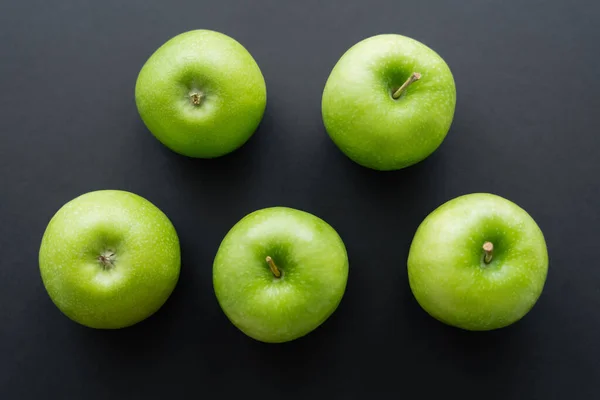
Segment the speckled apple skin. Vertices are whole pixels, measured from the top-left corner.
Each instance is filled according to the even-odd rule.
[[[307,212],[285,207],[273,207],[256,211],[248,215],[231,228],[220,245],[213,266],[213,283],[217,299],[224,312],[233,324],[250,337],[263,342],[276,343],[290,341],[306,335],[322,324],[337,308],[342,299],[347,284],[349,263],[344,243],[335,230],[323,220]],[[267,256],[271,256],[283,274],[279,279],[274,276],[265,260]]]
[[[177,35],[164,44],[152,54],[140,71],[135,88],[135,98],[139,114],[150,132],[161,142],[173,151],[186,156],[200,158],[213,158],[227,154],[242,146],[254,133],[262,119],[266,105],[266,84],[260,69],[253,57],[240,43],[225,34],[208,30],[194,30]],[[203,95],[199,105],[194,105],[190,99],[190,93],[198,93]]]
[[[52,301],[66,316],[83,325],[94,328],[113,329],[127,327],[145,319],[157,311],[169,297],[176,285],[180,271],[180,249],[178,237],[174,227],[166,215],[149,201],[133,193],[115,190],[103,190],[84,194],[68,202],[53,216],[44,233],[39,253],[39,266],[44,285]],[[112,255],[112,266],[106,269],[99,259],[101,254]]]
[[[453,76],[446,62],[432,49],[413,39],[398,34],[384,34],[368,38],[351,47],[340,59],[334,67],[326,83],[322,98],[322,118],[328,134],[341,151],[360,165],[377,170],[395,170],[407,167],[425,159],[439,147],[448,133],[454,115],[456,100],[456,90]],[[391,96],[409,77],[413,72],[421,73],[421,79],[411,84],[397,100]]]

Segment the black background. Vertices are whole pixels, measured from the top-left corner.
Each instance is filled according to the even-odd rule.
[[[600,101],[599,3],[562,1],[314,1],[184,1],[132,0],[72,1],[20,0],[0,4],[0,399],[229,398],[257,395],[261,398],[428,398],[455,395],[471,399],[596,399],[600,392],[600,271],[597,260],[599,187]],[[64,317],[49,300],[39,276],[37,257],[40,240],[49,219],[67,200],[95,189],[124,189],[147,197],[171,218],[180,236],[183,256],[181,279],[172,297],[157,314],[136,326],[120,331],[102,331],[83,328]],[[438,205],[458,195],[481,191],[495,193],[517,202],[531,214],[545,233],[550,255],[550,270],[544,293],[530,315],[510,328],[486,333],[470,333],[442,325],[425,314],[413,298],[407,283],[406,260],[412,236],[421,220]],[[251,211],[278,204],[310,211],[332,224],[347,244],[351,267],[347,292],[337,312],[321,327],[301,340],[281,345],[266,345],[247,338],[229,323],[216,302],[211,283],[212,261],[222,237],[235,222]],[[454,123],[444,144],[426,161],[405,170],[385,174],[360,167],[341,154],[326,135],[320,115],[321,94],[329,72],[342,53],[359,40],[378,33],[400,33],[424,42],[444,57],[455,75],[458,97]],[[237,39],[253,54],[267,79],[268,105],[262,124],[253,138],[240,150],[217,160],[193,160],[171,153],[150,135],[138,117],[132,93],[139,68],[156,48],[176,34],[196,28],[216,29]]]

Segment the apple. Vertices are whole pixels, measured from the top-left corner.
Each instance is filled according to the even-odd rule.
[[[458,197],[445,203],[428,215],[418,228],[411,245],[408,258],[408,276],[411,289],[417,301],[425,311],[435,318],[447,324],[467,330],[480,331],[505,327],[519,320],[529,312],[541,295],[546,279],[548,268],[548,253],[543,233],[530,215],[516,204],[499,196],[485,193],[475,193]]]
[[[244,144],[254,133],[262,119],[266,105],[266,84],[260,69],[253,57],[240,43],[225,34],[208,30],[195,30],[180,34],[170,39],[151,55],[140,71],[135,88],[135,101],[142,120],[153,135],[168,148],[182,155],[198,158],[214,158],[230,153]]]
[[[39,265],[43,283],[52,301],[70,319],[91,328],[112,329],[127,327],[145,319],[157,311],[167,299],[175,288],[180,272],[180,250],[178,237],[170,220],[155,206],[147,200],[133,193],[115,190],[101,190],[84,194],[63,205],[50,220],[42,239],[39,254]]]
[[[339,149],[351,159],[362,166],[377,170],[396,170],[407,167],[425,159],[438,148],[446,136],[453,119],[456,100],[456,91],[453,76],[447,64],[434,50],[413,39],[398,34],[384,34],[368,38],[352,46],[340,59],[334,67],[326,83],[322,98],[322,117],[327,132]]]
[[[337,308],[345,291],[348,274],[348,258],[343,241],[334,229],[323,220],[307,212],[284,207],[272,207],[253,212],[234,225],[222,241],[213,263],[213,283],[216,296],[223,311],[233,324],[247,335],[262,342],[277,343],[294,340],[311,332],[324,322]]]

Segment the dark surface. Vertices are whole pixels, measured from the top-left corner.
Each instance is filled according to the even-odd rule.
[[[430,398],[457,394],[469,399],[590,399],[600,397],[600,271],[597,259],[600,156],[600,97],[598,3],[559,1],[492,2],[488,1],[215,1],[74,1],[20,0],[0,4],[0,266],[0,399],[221,398],[259,394],[261,398]],[[41,236],[50,218],[65,202],[86,191],[111,188],[133,191],[152,201],[172,219],[181,239],[183,259],[181,280],[170,300],[156,315],[135,327],[120,331],[94,331],[71,322],[54,307],[45,292],[38,272],[37,255]],[[546,288],[536,307],[525,319],[510,328],[486,333],[470,333],[444,326],[427,316],[414,301],[407,283],[406,261],[411,238],[422,219],[438,205],[456,196],[477,191],[492,192],[511,199],[530,212],[545,233],[550,255],[550,269]],[[214,298],[211,279],[212,261],[221,239],[232,225],[249,212],[275,204],[295,207],[317,214],[335,227],[347,244],[351,266],[348,289],[340,308],[323,326],[305,338],[283,345],[265,345],[247,338],[229,323]],[[367,36],[391,32],[404,34],[424,42],[443,56],[455,74],[458,96],[454,125],[440,150],[419,165],[394,173],[378,173],[353,164],[336,149],[324,131],[320,113],[321,92],[332,66],[347,48]],[[138,117],[133,97],[136,76],[147,57],[168,38],[194,28],[209,28],[229,34],[247,47],[263,70],[268,88],[267,112],[257,133],[241,150],[218,160],[190,160],[170,152],[149,134]]]

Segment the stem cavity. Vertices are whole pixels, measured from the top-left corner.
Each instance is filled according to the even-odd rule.
[[[409,78],[392,94],[393,99],[398,99],[407,88],[413,83],[421,78],[421,74],[417,72],[413,72]]]
[[[488,241],[483,244],[484,258],[484,262],[485,264],[489,264],[492,260],[493,256],[493,251],[494,247],[492,243]]]
[[[266,256],[266,261],[272,273],[276,278],[280,278],[281,276],[281,272],[276,265],[273,260],[270,256]]]

